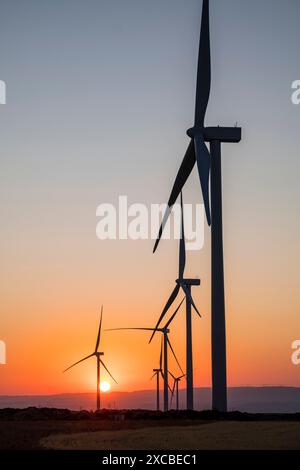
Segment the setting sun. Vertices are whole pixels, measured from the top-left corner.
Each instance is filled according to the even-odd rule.
[[[107,392],[109,391],[111,387],[109,383],[110,382],[104,381],[103,380],[100,384],[100,390],[103,392]]]

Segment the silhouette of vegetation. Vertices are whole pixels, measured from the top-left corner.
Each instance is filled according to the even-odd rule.
[[[40,439],[56,434],[68,434],[103,431],[139,430],[152,427],[187,426],[198,426],[226,421],[279,422],[300,422],[300,413],[290,414],[254,414],[237,412],[221,413],[213,411],[178,411],[172,410],[166,413],[160,411],[138,410],[110,410],[104,409],[100,411],[73,411],[68,409],[46,408],[29,407],[24,409],[8,408],[0,409],[0,449],[41,449]]]

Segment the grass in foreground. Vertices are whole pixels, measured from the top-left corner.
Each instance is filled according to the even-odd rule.
[[[113,435],[121,430],[129,430],[158,427],[178,426],[185,426],[193,424],[200,424],[205,421],[198,420],[194,421],[188,420],[176,420],[166,419],[162,421],[150,420],[127,420],[123,421],[99,420],[90,420],[71,421],[61,420],[44,420],[33,421],[29,420],[23,421],[6,420],[0,421],[0,450],[36,450],[41,448],[40,444],[40,440],[46,436],[59,434],[76,435],[76,433],[90,433],[102,431],[112,431]]]
[[[64,434],[50,435],[40,441],[41,446],[48,449],[83,450],[150,450],[154,449],[161,450],[203,450],[207,449],[212,450],[300,450],[300,422],[224,422],[220,421],[185,427],[179,426],[149,428],[89,432],[73,434]]]

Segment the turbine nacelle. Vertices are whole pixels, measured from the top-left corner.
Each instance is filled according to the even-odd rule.
[[[238,143],[241,141],[242,133],[241,127],[222,127],[218,126],[210,127],[197,127],[195,126],[187,130],[187,135],[193,140],[197,134],[202,134],[205,142],[211,142],[215,140],[226,143]]]
[[[201,283],[200,279],[191,279],[185,278],[181,279],[177,278],[175,282],[179,285],[183,284],[187,286],[199,286]]]

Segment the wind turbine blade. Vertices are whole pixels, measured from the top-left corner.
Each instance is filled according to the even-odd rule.
[[[189,291],[184,283],[182,283],[181,286],[186,296],[196,312],[200,318],[202,317],[194,302],[192,297]]]
[[[156,251],[157,247],[162,235],[163,230],[170,214],[173,206],[177,199],[194,166],[196,161],[195,151],[194,144],[193,140],[191,140],[188,147],[176,177],[168,202],[168,207],[163,218],[162,223],[160,227],[158,236],[154,246],[153,253]]]
[[[185,240],[184,229],[184,220],[183,205],[183,201],[182,190],[180,194],[181,210],[181,235],[179,247],[179,279],[182,279],[184,275],[184,272],[186,260]]]
[[[156,374],[156,372],[153,372],[155,373],[151,376],[150,381],[152,381]]]
[[[209,0],[203,0],[202,14],[200,38],[199,48],[198,65],[197,76],[196,95],[195,118],[195,126],[200,127],[204,127],[204,120],[210,94],[211,80],[211,70],[210,47],[209,15]]]
[[[182,373],[183,373],[183,371],[178,360],[173,348],[170,341],[168,337],[167,336],[167,341],[169,346],[176,361]]]
[[[173,320],[181,306],[185,299],[186,298],[183,298],[179,305],[176,309],[175,311],[168,321],[165,326],[165,328],[167,328]]]
[[[161,345],[160,356],[160,360],[159,364],[160,366],[160,370],[162,370],[162,362],[163,346],[163,336],[161,339]]]
[[[95,353],[91,354],[76,362],[63,371],[63,373],[74,367],[76,365],[82,362],[95,355]]]
[[[179,284],[176,284],[176,285],[169,298],[161,314],[154,330],[149,341],[149,343],[151,342],[156,331],[165,315],[173,303],[177,296],[180,288]]]
[[[117,382],[112,375],[102,360],[100,358],[100,362],[110,376],[117,385]]]
[[[211,78],[210,42],[209,21],[209,0],[203,0],[201,27],[199,49],[196,94],[195,119],[195,127],[203,129],[204,125],[204,120],[210,94]],[[162,222],[157,239],[154,246],[153,252],[155,252],[161,237],[165,225],[172,207],[176,200],[195,164],[195,151],[193,142],[190,143],[186,153],[176,178],[168,203],[168,208]],[[206,181],[206,172],[200,177],[208,225],[210,225],[210,216],[207,193],[205,189]]]
[[[164,374],[161,370],[160,372],[163,380],[164,380]],[[169,385],[168,383],[168,388],[171,393],[172,391],[172,390],[170,386]]]
[[[169,371],[168,372],[175,381],[176,379],[176,377],[171,373],[173,372]]]
[[[99,351],[98,350],[99,345],[100,341],[101,333],[102,320],[103,310],[103,306],[102,304],[101,311],[100,320],[99,325],[97,339],[96,341],[95,352]]]
[[[174,394],[175,390],[176,382],[175,378],[174,380],[173,387],[171,391],[170,407],[171,409]]]
[[[152,331],[160,331],[160,329],[157,330],[156,328],[144,328],[140,327],[142,328],[119,328],[107,329],[104,331],[114,331],[131,330],[135,330]]]
[[[205,209],[207,222],[210,227],[211,223],[210,204],[209,199],[209,185],[210,163],[210,155],[207,147],[204,141],[204,138],[201,132],[195,132],[194,137],[195,150],[198,170]]]

